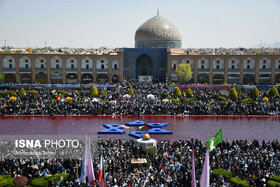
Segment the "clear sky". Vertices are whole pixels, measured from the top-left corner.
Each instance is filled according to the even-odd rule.
[[[43,47],[45,46],[45,36],[47,41],[47,46],[56,47],[80,47],[85,48],[112,47],[134,47],[134,35],[136,30],[143,22],[156,15],[157,7],[160,9],[160,15],[166,18],[175,24],[181,32],[183,41],[183,48],[194,47],[194,48],[239,47],[249,47],[260,44],[260,40],[264,43],[272,43],[276,41],[280,41],[280,0],[0,0],[0,46],[4,46],[5,38],[8,46],[21,47]]]

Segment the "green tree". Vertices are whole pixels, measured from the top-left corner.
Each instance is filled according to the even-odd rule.
[[[175,96],[181,96],[182,95],[180,89],[177,87],[176,87],[173,92]]]
[[[238,98],[238,94],[235,88],[232,88],[230,91],[230,97],[234,99],[237,99]]]
[[[274,97],[275,96],[279,96],[279,93],[275,86],[274,86],[270,89],[269,94],[269,96]]]
[[[4,79],[4,76],[1,72],[0,75],[0,80],[1,84]]]
[[[257,98],[259,98],[259,92],[257,88],[255,86],[251,91],[250,95],[252,99]]]
[[[62,95],[64,96],[68,94],[68,92],[64,90],[58,90],[57,92]]]
[[[33,95],[38,96],[38,94],[39,94],[37,90],[33,90],[29,91],[29,94]]]
[[[98,96],[98,91],[96,87],[94,85],[91,89],[90,95],[93,96]]]
[[[179,64],[179,65],[176,69],[176,73],[179,81],[184,83],[190,81],[192,77],[192,73],[191,68],[189,64]]]
[[[11,96],[9,97],[13,96],[17,96],[17,93],[13,91],[9,90],[5,91],[4,91],[0,94],[3,96]]]
[[[101,96],[103,99],[107,97],[107,92],[105,91],[100,91],[98,92],[99,96]]]
[[[133,95],[134,93],[133,89],[131,88],[129,88],[128,93],[129,95]]]
[[[186,96],[189,97],[191,97],[193,94],[193,92],[189,87],[186,92]]]
[[[26,93],[23,87],[22,89],[21,87],[20,94],[22,97],[26,95]]]

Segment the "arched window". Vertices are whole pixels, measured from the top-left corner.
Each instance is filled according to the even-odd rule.
[[[24,69],[30,69],[31,67],[31,59],[25,56],[23,57],[19,60],[19,68]]]
[[[269,58],[265,57],[261,59],[260,60],[259,65],[259,69],[271,69],[271,60]]]
[[[228,69],[231,70],[235,70],[240,69],[240,63],[239,59],[235,58],[237,57],[232,57],[234,58],[229,59],[228,64]]]
[[[51,61],[51,69],[62,69],[62,59],[60,57],[56,56],[52,58]]]
[[[66,60],[66,69],[77,69],[77,59],[72,57],[71,57],[67,59]]]
[[[243,65],[244,70],[254,70],[255,68],[255,60],[253,58],[249,57],[248,58],[244,60],[244,67]]]
[[[3,68],[12,69],[16,68],[15,67],[15,59],[11,56],[6,56],[3,60]]]
[[[91,58],[87,57],[86,57],[82,59],[81,62],[81,69],[92,69],[93,65],[93,60]]]
[[[200,58],[198,61],[198,69],[201,70],[208,70],[209,68],[209,60],[203,57],[204,58]]]
[[[275,65],[275,69],[280,69],[280,57],[278,60],[277,58]]]
[[[119,61],[117,60],[113,60],[112,63],[112,69],[116,70],[119,69]]]
[[[183,63],[191,64],[190,65],[191,68],[193,71],[194,67],[194,63],[193,59],[188,57],[188,58],[183,59],[182,62]]]
[[[108,68],[108,62],[107,58],[102,57],[98,59],[97,58],[96,65],[96,69],[101,70],[107,70]]]
[[[223,71],[224,67],[224,60],[221,58],[217,58],[213,60],[213,68],[214,70],[218,70],[222,69]]]
[[[178,60],[177,59],[173,59],[171,63],[171,68],[172,70],[176,70],[176,69],[178,66]]]
[[[47,67],[47,62],[45,58],[44,57],[40,57],[36,59],[35,62],[35,68],[38,69],[46,69]]]

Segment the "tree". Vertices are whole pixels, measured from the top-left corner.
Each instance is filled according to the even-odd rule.
[[[94,85],[91,89],[90,95],[93,96],[98,96],[98,91],[96,87]]]
[[[232,88],[230,91],[230,97],[234,99],[237,99],[238,98],[238,94],[235,88]]]
[[[186,92],[186,96],[189,97],[191,97],[193,94],[193,92],[189,87]]]
[[[173,92],[174,92],[174,95],[177,96],[181,96],[182,95],[180,89],[177,87],[176,87]]]
[[[252,99],[257,98],[259,98],[259,92],[257,88],[255,86],[251,91],[250,95]]]
[[[20,94],[22,97],[26,95],[26,93],[23,87],[22,89],[21,87]]]
[[[128,93],[129,95],[133,95],[134,93],[133,89],[131,88],[129,88]]]
[[[103,99],[107,97],[107,92],[105,91],[100,91],[99,94]]]
[[[38,96],[38,94],[39,94],[37,90],[33,90],[29,91],[29,94],[33,95]]]
[[[192,73],[191,68],[189,64],[179,64],[179,65],[176,69],[176,73],[179,81],[182,82],[186,82],[190,81],[192,77]]]
[[[274,86],[270,89],[269,94],[269,96],[274,97],[275,96],[279,96],[279,93],[275,86]]]
[[[4,76],[1,72],[0,74],[0,81],[1,83],[4,79]]]

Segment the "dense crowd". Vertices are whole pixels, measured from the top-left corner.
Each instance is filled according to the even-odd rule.
[[[96,179],[98,175],[99,153],[102,148],[105,162],[106,182],[108,186],[120,187],[121,186],[131,186],[135,187],[139,186],[161,187],[166,186],[170,187],[191,186],[192,177],[191,158],[191,147],[194,146],[196,177],[196,183],[198,184],[202,170],[206,149],[202,142],[197,140],[179,140],[174,142],[164,141],[157,142],[157,154],[154,156],[144,153],[133,140],[107,140],[97,139],[98,146],[92,151],[97,153],[93,160],[93,166]],[[232,172],[232,177],[238,177],[249,182],[250,186],[264,186],[271,177],[280,174],[280,143],[276,140],[269,142],[264,142],[240,140],[241,141],[224,141],[215,148],[210,154],[210,164],[211,170],[221,168]],[[1,159],[0,164],[0,175],[10,175],[14,177],[18,175],[27,176],[30,181],[35,178],[40,178],[47,175],[53,175],[59,173],[66,173],[70,174],[67,181],[62,186],[90,186],[88,182],[84,183],[80,181],[81,167],[81,159],[11,159],[9,160]],[[211,174],[210,179],[211,186],[227,186],[230,182],[228,178]],[[147,163],[139,164],[131,164],[131,158],[146,158]]]
[[[58,102],[50,90],[38,90],[38,96],[32,95],[28,93],[24,97],[19,94],[20,90],[14,90],[18,93],[16,101],[9,100],[9,94],[0,100],[0,113],[3,115],[271,115],[278,116],[280,113],[279,107],[280,101],[277,99],[270,98],[268,102],[263,102],[263,98],[268,95],[268,90],[260,90],[260,97],[257,102],[242,102],[241,98],[236,100],[229,99],[229,90],[215,90],[209,89],[205,90],[193,90],[193,100],[188,98],[182,90],[182,96],[175,96],[171,90],[168,84],[162,83],[132,83],[126,82],[117,85],[116,89],[112,90],[107,90],[107,97],[97,96],[94,101],[92,96],[90,96],[90,89],[85,89],[77,90],[73,89],[67,90],[67,96],[60,95],[62,99]],[[250,90],[241,90],[243,98],[250,98]],[[132,97],[124,97],[128,92],[129,88],[133,88],[134,94]],[[68,96],[74,99],[69,102],[64,100]],[[227,98],[223,102],[220,97]],[[152,98],[147,96],[152,94]],[[169,98],[173,98],[172,102]]]

